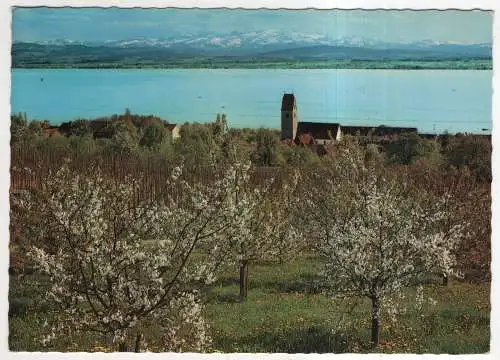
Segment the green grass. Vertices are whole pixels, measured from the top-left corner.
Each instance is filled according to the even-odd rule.
[[[205,292],[206,305],[205,314],[210,325],[214,351],[229,352],[280,352],[303,353],[343,352],[434,353],[484,353],[489,351],[490,324],[489,283],[475,285],[453,281],[446,287],[436,284],[425,285],[424,293],[437,301],[436,305],[426,304],[421,311],[414,306],[415,288],[407,288],[402,305],[408,309],[394,324],[383,312],[381,331],[381,345],[374,350],[370,348],[370,304],[365,298],[338,301],[324,295],[325,288],[317,274],[322,265],[313,258],[305,256],[283,264],[270,263],[250,264],[249,273],[249,293],[246,303],[238,303],[238,270],[236,266],[225,270],[223,276]],[[89,351],[98,346],[107,346],[99,339],[91,335],[81,338],[77,345],[62,338],[50,348],[44,348],[34,339],[41,335],[40,325],[48,311],[36,303],[36,294],[43,285],[36,284],[33,276],[27,276],[22,281],[12,276],[10,289],[11,311],[9,319],[9,346],[14,351],[24,350]],[[154,328],[145,332],[154,336]]]

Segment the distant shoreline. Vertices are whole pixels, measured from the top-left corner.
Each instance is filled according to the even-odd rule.
[[[12,69],[347,69],[384,70],[492,70],[492,59],[461,60],[393,60],[385,61],[363,60],[338,60],[315,61],[311,60],[303,61],[288,61],[284,60],[268,61],[230,61],[208,60],[194,60],[176,61],[160,63],[145,61],[112,63],[108,62],[57,63],[21,63],[13,64]]]

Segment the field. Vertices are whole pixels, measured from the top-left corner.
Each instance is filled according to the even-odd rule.
[[[212,351],[223,352],[266,352],[299,353],[348,352],[425,353],[484,353],[489,351],[490,329],[489,282],[473,284],[453,280],[443,287],[438,280],[424,286],[425,300],[429,297],[436,301],[436,305],[425,303],[420,311],[415,303],[416,288],[405,289],[405,299],[400,303],[407,311],[397,317],[397,322],[392,322],[386,313],[382,311],[381,334],[381,344],[375,349],[370,349],[370,308],[368,300],[362,298],[337,301],[326,295],[327,288],[318,275],[321,265],[320,260],[303,254],[300,258],[282,263],[251,263],[249,270],[249,293],[246,303],[238,303],[238,268],[227,268],[217,282],[206,289],[204,295],[207,301],[205,312],[206,318],[210,325],[213,340]],[[35,275],[27,275],[22,278],[15,276],[10,277],[9,345],[12,351],[117,351],[111,343],[105,344],[90,335],[79,339],[78,346],[67,339],[60,339],[50,346],[44,347],[36,340],[41,334],[40,329],[49,311],[37,300],[42,298],[43,279]],[[159,335],[152,327],[144,330],[146,338]]]

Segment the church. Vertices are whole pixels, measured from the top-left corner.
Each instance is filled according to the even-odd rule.
[[[297,120],[297,99],[293,93],[285,93],[282,98],[281,115],[281,140],[285,142],[307,145],[317,144],[324,145],[340,140],[343,135],[349,135],[364,138],[370,141],[388,141],[397,139],[400,134],[405,133],[418,133],[417,128],[380,126],[376,127],[370,126],[342,126],[338,123],[304,122]]]

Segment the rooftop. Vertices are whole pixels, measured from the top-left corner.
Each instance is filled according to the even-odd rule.
[[[341,124],[335,123],[328,123],[306,122],[298,122],[297,133],[298,136],[305,134],[309,134],[315,139],[331,139],[331,138],[335,139],[339,128]]]
[[[406,133],[417,133],[417,128],[409,127],[401,127],[379,126],[341,126],[341,132],[346,135],[359,136],[368,136],[370,135],[375,136],[379,136],[394,135]]]

